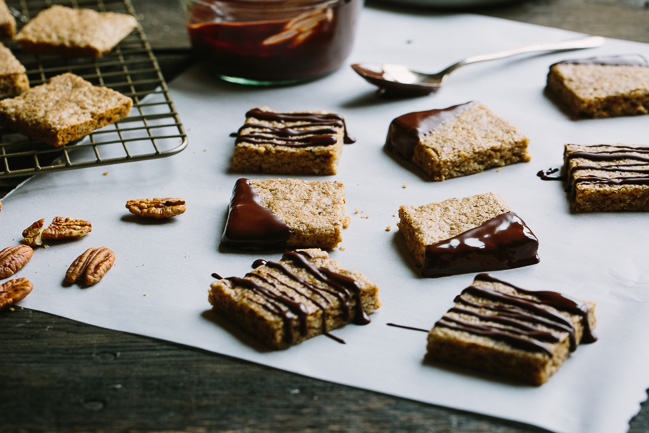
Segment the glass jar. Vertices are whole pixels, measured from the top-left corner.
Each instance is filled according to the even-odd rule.
[[[340,66],[350,54],[355,36],[355,32],[363,0],[182,0],[185,17],[185,22],[196,58],[222,79],[242,84],[261,85],[289,84],[317,78],[332,72]]]

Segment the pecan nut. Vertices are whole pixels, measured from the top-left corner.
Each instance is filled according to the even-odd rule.
[[[24,238],[23,243],[32,247],[37,246],[41,246],[43,245],[41,236],[44,228],[44,219],[40,219],[21,232]]]
[[[116,257],[114,252],[106,247],[90,248],[81,255],[75,259],[67,271],[65,276],[64,283],[71,284],[83,280],[83,283],[87,286],[93,285],[99,282],[107,272],[113,265]]]
[[[0,280],[9,277],[26,265],[33,255],[33,249],[27,245],[17,245],[8,247],[0,251]]]
[[[186,204],[184,200],[179,198],[144,198],[146,199],[128,200],[125,207],[132,213],[141,217],[156,218],[160,219],[167,218],[182,214],[186,211]]]
[[[26,297],[33,289],[32,283],[26,278],[18,278],[7,281],[0,286],[0,310],[15,304]]]
[[[91,222],[80,219],[57,217],[55,217],[50,225],[44,230],[43,230],[41,235],[43,239],[54,240],[72,239],[82,237],[86,235],[92,231],[92,227]]]

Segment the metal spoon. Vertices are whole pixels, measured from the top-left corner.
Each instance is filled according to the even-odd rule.
[[[590,48],[601,46],[605,41],[603,37],[591,36],[585,38],[549,43],[544,43],[520,47],[495,53],[472,56],[458,62],[437,73],[429,74],[414,71],[402,65],[388,64],[383,65],[367,63],[353,64],[352,68],[362,77],[371,84],[378,86],[383,94],[395,96],[417,96],[426,95],[436,91],[440,88],[448,75],[460,67],[480,62],[499,59],[526,53],[545,51],[557,51]]]

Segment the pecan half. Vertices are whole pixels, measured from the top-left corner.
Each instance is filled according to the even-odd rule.
[[[41,246],[43,245],[41,236],[44,228],[44,219],[40,219],[21,232],[24,238],[23,243],[30,246]]]
[[[66,273],[64,281],[69,284],[82,280],[85,285],[89,286],[95,284],[101,280],[105,274],[113,265],[116,257],[114,252],[106,247],[92,248],[87,250],[74,261],[69,268]]]
[[[0,251],[0,279],[6,278],[12,275],[23,267],[30,260],[33,255],[33,249],[27,245],[17,245],[8,247]]]
[[[1,285],[0,286],[0,310],[13,305],[23,299],[32,291],[33,287],[32,283],[26,278],[17,278],[8,281]]]
[[[168,218],[184,213],[186,210],[185,200],[178,198],[144,198],[146,199],[128,200],[125,207],[133,214],[144,217],[161,219]]]
[[[80,219],[57,217],[55,217],[52,222],[42,233],[42,238],[50,240],[58,240],[78,238],[86,235],[92,231],[92,227],[91,222]]]

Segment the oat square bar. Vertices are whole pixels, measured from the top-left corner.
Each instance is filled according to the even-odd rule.
[[[16,24],[15,19],[11,13],[4,0],[0,0],[0,40],[10,40],[14,37],[16,29]]]
[[[553,291],[536,291],[524,289],[486,274],[478,274],[471,285],[455,298],[455,304],[434,326],[429,333],[426,360],[449,364],[532,385],[541,385],[548,380],[579,345],[597,341],[593,332],[596,322],[594,303],[581,301]]]
[[[410,113],[397,117],[391,122],[385,144],[386,150],[401,158],[412,162],[434,180],[438,181],[481,172],[487,169],[531,160],[528,150],[529,140],[513,126],[479,102],[469,102],[442,109]]]
[[[17,97],[0,101],[0,124],[8,128],[26,135],[31,138],[58,147],[85,136],[97,129],[117,121],[128,115],[132,105],[132,99],[106,87],[96,86],[76,75],[67,73],[52,77],[49,82],[32,88]]]
[[[225,230],[222,237],[222,244],[227,247],[248,250],[266,250],[302,247],[314,247],[328,249],[336,247],[342,241],[342,230],[349,224],[349,217],[345,217],[345,207],[344,184],[333,181],[307,181],[292,179],[279,179],[253,180],[242,178],[236,182],[229,208]]]
[[[486,193],[459,199],[452,199],[420,206],[401,206],[399,210],[399,219],[398,228],[424,277],[439,277],[464,273],[514,268],[538,263],[538,239],[520,217],[512,211],[502,196],[492,193]]]
[[[369,323],[369,315],[380,307],[379,288],[360,272],[345,269],[336,261],[329,259],[328,254],[318,249],[287,251],[279,262],[258,260],[253,264],[254,270],[242,277],[218,278],[210,287],[209,300],[215,312],[229,319],[242,329],[267,346],[276,349],[284,349],[310,338],[323,334],[339,340],[328,332],[350,323],[363,325]]]
[[[15,57],[10,50],[0,43],[0,98],[17,95],[28,89],[29,89],[29,82],[25,68]]]
[[[25,25],[15,37],[24,51],[32,54],[55,55],[74,57],[88,57],[99,58],[109,52],[137,26],[137,20],[131,15],[109,12],[99,12],[89,9],[77,9],[58,5],[54,5],[42,11]]]
[[[259,173],[332,175],[337,173],[337,166],[342,150],[344,142],[351,142],[346,130],[345,120],[337,114],[324,111],[278,112],[266,107],[258,107],[247,112],[245,124],[238,130],[232,161],[232,169],[237,172]]]
[[[640,55],[595,57],[583,59],[567,60],[551,65],[547,78],[547,89],[559,99],[574,114],[580,116],[594,118],[645,114],[649,113],[649,64],[645,58]]]
[[[573,211],[580,212],[649,211],[649,146],[632,146],[619,144],[611,145],[588,145],[566,144],[564,150],[564,171],[569,197]]]

